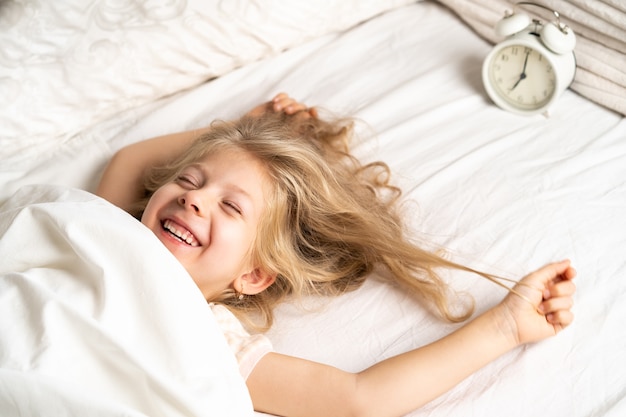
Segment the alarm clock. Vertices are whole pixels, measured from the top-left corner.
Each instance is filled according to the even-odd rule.
[[[549,10],[555,15],[557,21],[544,24],[541,20],[531,19],[527,14],[506,12],[504,18],[498,22],[495,28],[496,35],[506,39],[496,44],[484,60],[482,71],[482,79],[486,92],[493,102],[501,108],[518,114],[529,115],[543,113],[547,115],[558,98],[574,79],[576,64],[574,50],[576,39],[574,32],[567,26],[561,23],[559,13],[542,5],[529,2],[521,2],[516,5],[533,5]]]

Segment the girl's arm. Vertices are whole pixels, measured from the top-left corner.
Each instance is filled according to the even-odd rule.
[[[400,416],[418,408],[452,388],[465,378],[506,352],[522,344],[538,341],[553,335],[572,322],[573,317],[570,311],[575,287],[571,281],[575,274],[568,261],[547,265],[526,277],[515,289],[526,299],[510,293],[503,302],[451,334],[429,345],[383,361],[358,374],[347,373],[332,367],[274,353],[266,354],[254,369],[247,382],[255,409],[284,416]]]
[[[128,212],[138,200],[143,197],[143,181],[147,170],[154,166],[165,163],[179,156],[190,145],[193,140],[208,130],[210,126],[205,128],[161,136],[132,144],[119,150],[112,158],[108,164],[97,187],[96,194]],[[280,93],[269,102],[260,105],[251,110],[248,114],[254,116],[262,115],[265,111],[282,111],[288,115],[303,114],[308,117],[317,117],[316,109],[309,109],[286,94]]]

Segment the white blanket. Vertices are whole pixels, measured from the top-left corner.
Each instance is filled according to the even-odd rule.
[[[149,231],[127,214],[89,193],[63,188],[41,186],[24,188],[0,207],[0,416],[74,415],[79,416],[243,416],[252,414],[251,403],[234,358],[205,301],[186,271]]]

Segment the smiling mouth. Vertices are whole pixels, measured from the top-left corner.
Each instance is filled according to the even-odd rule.
[[[181,226],[176,224],[167,218],[162,224],[163,229],[167,232],[172,236],[177,239],[181,242],[193,247],[201,246],[197,240],[192,233]]]

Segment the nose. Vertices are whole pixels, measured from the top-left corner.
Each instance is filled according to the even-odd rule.
[[[186,193],[182,195],[178,198],[178,202],[182,207],[188,208],[192,210],[197,214],[202,214],[203,210],[202,209],[203,205],[202,201],[201,196],[197,191],[198,190],[194,190]]]

